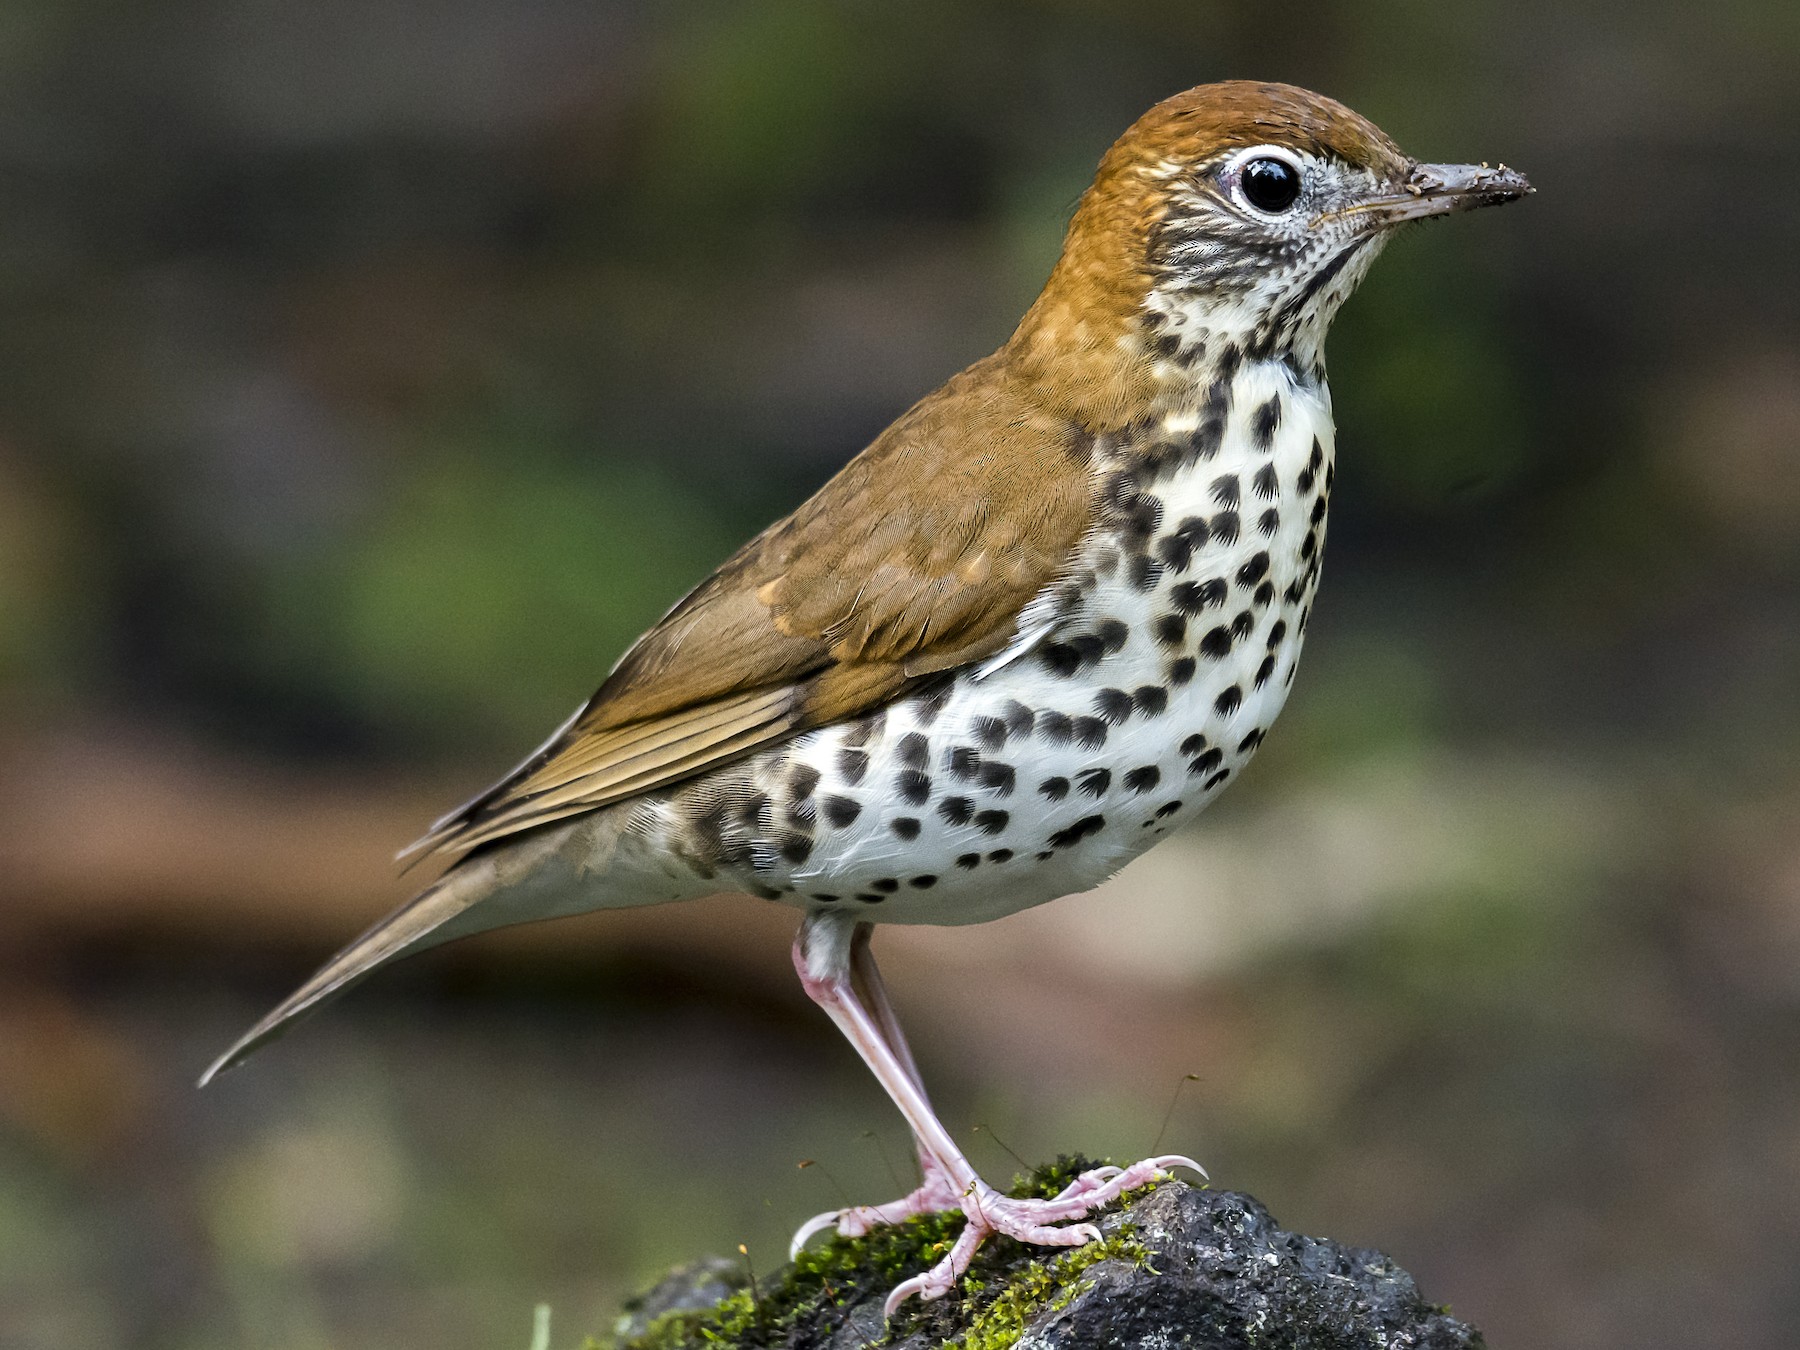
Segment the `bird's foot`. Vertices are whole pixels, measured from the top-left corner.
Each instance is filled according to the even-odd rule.
[[[1205,1170],[1192,1160],[1179,1155],[1168,1155],[1139,1162],[1128,1168],[1102,1167],[1081,1174],[1054,1197],[1020,1199],[999,1194],[977,1177],[956,1201],[966,1216],[966,1225],[949,1252],[932,1268],[897,1285],[888,1295],[883,1314],[890,1317],[907,1298],[936,1299],[950,1291],[968,1268],[984,1239],[998,1232],[1026,1244],[1052,1246],[1081,1246],[1102,1236],[1092,1223],[1071,1223],[1112,1202],[1126,1192],[1167,1177],[1175,1166],[1186,1168],[1205,1178]]]
[[[833,1229],[841,1236],[849,1238],[862,1237],[878,1227],[897,1224],[910,1218],[957,1209],[962,1205],[962,1194],[946,1174],[935,1163],[924,1166],[924,1179],[920,1187],[898,1200],[875,1206],[855,1206],[816,1215],[798,1229],[790,1245],[790,1259],[797,1257],[809,1239],[817,1233]]]

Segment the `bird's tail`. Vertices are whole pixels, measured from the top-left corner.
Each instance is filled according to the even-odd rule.
[[[651,904],[684,897],[680,888],[636,865],[643,841],[632,837],[620,812],[597,812],[574,824],[539,832],[501,848],[465,857],[425,890],[352,941],[232,1045],[199,1078],[202,1087],[289,1029],[294,1023],[391,961],[457,937],[497,927],[596,909]]]

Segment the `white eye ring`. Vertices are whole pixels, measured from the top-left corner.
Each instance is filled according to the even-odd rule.
[[[1258,206],[1250,200],[1244,189],[1243,176],[1244,167],[1254,161],[1268,159],[1274,160],[1288,167],[1293,172],[1303,194],[1307,177],[1306,165],[1297,155],[1284,147],[1265,144],[1245,148],[1232,155],[1219,172],[1219,181],[1235,204],[1262,219],[1280,219],[1293,209],[1292,205],[1271,211]]]

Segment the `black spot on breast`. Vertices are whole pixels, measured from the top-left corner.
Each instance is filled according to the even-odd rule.
[[[909,884],[913,887],[921,889],[929,889],[937,883],[938,878],[931,874],[917,875],[910,879]]]
[[[1263,727],[1258,727],[1244,737],[1237,748],[1239,754],[1244,754],[1254,751],[1262,742],[1267,732]]]
[[[1228,767],[1214,774],[1206,780],[1203,786],[1203,791],[1209,791],[1223,784],[1230,778],[1231,771]]]
[[[1110,771],[1102,766],[1082,771],[1076,775],[1076,783],[1080,790],[1091,797],[1098,798],[1106,792],[1110,785],[1112,776]]]
[[[1257,497],[1265,501],[1273,501],[1279,496],[1279,475],[1271,462],[1261,467],[1252,478],[1252,490]]]
[[[1324,520],[1328,510],[1327,501],[1324,496],[1315,497],[1308,521],[1316,526]]]
[[[1135,709],[1141,714],[1148,716],[1160,715],[1167,708],[1168,696],[1165,688],[1155,685],[1142,685],[1133,690],[1132,698]]]
[[[1251,586],[1267,574],[1270,564],[1270,554],[1265,550],[1255,554],[1238,569],[1235,577],[1240,585]]]
[[[891,895],[899,889],[899,881],[894,878],[880,878],[869,883],[871,890]]]
[[[1266,643],[1268,649],[1273,650],[1279,646],[1287,634],[1287,621],[1278,619],[1272,627]]]
[[[974,825],[984,833],[991,835],[1002,833],[1010,821],[1010,813],[1000,810],[986,810],[976,814],[973,821]]]
[[[964,869],[974,869],[981,863],[981,857],[980,853],[970,852],[958,856],[955,861],[957,866]]]
[[[1236,543],[1241,529],[1240,517],[1236,511],[1226,511],[1216,514],[1212,519],[1210,525],[1213,537],[1223,544],[1228,546]]]
[[[858,894],[854,897],[859,901],[871,904],[877,904],[882,902],[886,897],[880,894],[869,892],[863,892]]]
[[[1106,721],[1098,717],[1084,716],[1073,719],[1074,738],[1076,743],[1084,749],[1098,749],[1106,743],[1108,728]]]
[[[1310,530],[1303,540],[1300,547],[1300,556],[1304,559],[1311,559],[1317,548],[1317,535],[1316,530]]]
[[[778,850],[782,858],[791,864],[798,865],[805,863],[811,855],[814,845],[812,838],[804,835],[794,834],[782,837]]]
[[[779,900],[783,892],[779,889],[760,884],[753,884],[749,889],[753,895],[766,900]]]
[[[1110,724],[1116,725],[1124,723],[1129,717],[1133,709],[1133,701],[1131,695],[1120,689],[1112,688],[1104,688],[1096,693],[1093,700],[1096,714]]]
[[[770,820],[769,811],[769,800],[766,794],[756,792],[746,799],[739,813],[740,820],[747,825],[755,825],[766,829]]]
[[[1226,626],[1220,625],[1209,630],[1201,640],[1199,648],[1202,655],[1215,660],[1221,659],[1231,652],[1233,644],[1233,638],[1231,632]]]
[[[952,748],[946,758],[946,764],[949,772],[957,778],[967,780],[974,776],[982,761],[980,753],[972,747],[960,746]]]
[[[1071,720],[1068,716],[1059,712],[1047,711],[1038,716],[1038,729],[1044,740],[1052,744],[1066,744],[1073,736]]]
[[[1171,685],[1177,687],[1185,686],[1192,679],[1196,669],[1195,657],[1183,656],[1172,662],[1168,668],[1167,677]]]
[[[998,750],[1005,746],[1010,732],[1004,720],[996,716],[983,716],[973,719],[971,725],[972,733],[985,749]]]
[[[1178,614],[1162,615],[1152,624],[1152,632],[1157,642],[1169,646],[1180,646],[1186,639],[1186,620]]]
[[[1179,750],[1184,755],[1195,755],[1205,748],[1208,739],[1202,734],[1196,733],[1188,736],[1180,743]]]
[[[803,801],[810,797],[822,777],[819,770],[808,765],[799,765],[794,768],[789,778],[789,788],[795,802]]]
[[[1015,785],[1015,769],[1009,764],[990,762],[983,762],[977,775],[977,780],[981,786],[1001,796],[1010,795]]]
[[[896,778],[896,787],[901,797],[910,804],[917,806],[925,804],[929,799],[932,787],[932,779],[925,773],[913,769],[901,770]]]
[[[1273,507],[1261,513],[1258,519],[1257,528],[1260,535],[1265,538],[1272,538],[1279,528],[1280,520],[1279,511]]]
[[[1317,472],[1324,462],[1324,452],[1320,440],[1315,436],[1313,440],[1307,466],[1310,470]]]
[[[1223,754],[1219,749],[1215,748],[1207,751],[1192,760],[1188,767],[1188,772],[1192,775],[1210,774],[1218,768],[1223,759]]]
[[[1097,663],[1105,653],[1104,643],[1097,635],[1088,633],[1074,635],[1068,639],[1068,645],[1074,648],[1083,667]]]
[[[838,894],[824,893],[812,893],[810,897],[817,901],[828,903],[837,902],[840,898]]]
[[[1066,797],[1070,789],[1070,782],[1066,777],[1056,776],[1045,779],[1041,782],[1038,789],[1041,794],[1051,801],[1059,801]]]
[[[1241,640],[1247,637],[1253,632],[1255,625],[1253,614],[1248,610],[1240,612],[1233,620],[1231,627],[1232,634],[1235,639]]]
[[[843,735],[843,742],[846,746],[855,747],[864,746],[884,729],[886,717],[885,710],[870,715],[852,724]]]
[[[1274,596],[1274,588],[1272,583],[1266,580],[1258,585],[1252,596],[1252,605],[1257,608],[1265,608],[1272,603]]]
[[[847,785],[854,786],[860,783],[866,774],[869,764],[869,756],[864,750],[845,748],[839,751],[837,761],[839,773]]]
[[[1050,674],[1065,678],[1073,675],[1079,671],[1081,663],[1079,653],[1067,643],[1043,643],[1035,651],[1039,662]]]
[[[1128,536],[1141,540],[1146,539],[1155,533],[1162,520],[1163,505],[1160,499],[1153,494],[1139,490],[1134,487],[1128,496],[1121,496],[1118,502],[1118,514]]]
[[[1031,735],[1035,724],[1035,715],[1032,710],[1017,700],[1010,700],[1002,710],[1002,716],[1011,734],[1022,738]]]
[[[896,746],[896,754],[901,764],[914,769],[925,769],[929,760],[929,739],[923,734],[915,732],[901,737]]]
[[[956,796],[943,799],[936,808],[938,814],[948,823],[954,826],[966,824],[972,817],[974,809],[972,801],[965,797]]]
[[[1234,474],[1224,474],[1215,479],[1210,486],[1210,492],[1215,504],[1224,507],[1236,507],[1241,502],[1241,490],[1239,478]]]
[[[909,817],[897,817],[890,822],[890,828],[895,835],[904,840],[911,841],[918,837],[922,828],[921,823],[917,818]]]
[[[1190,565],[1193,553],[1204,546],[1210,538],[1210,528],[1205,520],[1199,517],[1188,517],[1183,519],[1173,532],[1159,541],[1158,549],[1159,555],[1170,570],[1179,575]]]
[[[1182,807],[1183,803],[1178,799],[1165,803],[1159,807],[1155,813],[1156,818],[1166,818],[1178,812]]]
[[[1105,619],[1095,626],[1094,635],[1100,642],[1105,653],[1116,653],[1124,647],[1129,637],[1130,630],[1127,624],[1117,619]]]
[[[1228,592],[1228,584],[1224,579],[1215,578],[1200,582],[1182,582],[1173,587],[1170,593],[1171,602],[1179,612],[1189,617],[1200,614],[1205,608],[1223,605]]]
[[[1100,815],[1092,815],[1079,820],[1066,829],[1051,834],[1047,841],[1053,849],[1073,846],[1090,835],[1098,833],[1105,828],[1105,818]]]
[[[1132,793],[1140,795],[1154,788],[1161,780],[1160,770],[1153,764],[1135,768],[1126,773],[1123,779],[1124,786]]]
[[[934,689],[918,696],[915,706],[915,716],[920,725],[930,726],[941,713],[948,701],[951,693],[950,683],[947,681]]]
[[[948,704],[953,693],[954,677],[947,675],[941,678],[941,682],[920,693],[917,697],[915,716],[920,726],[929,727]]]
[[[1260,688],[1266,683],[1273,673],[1277,660],[1272,652],[1261,661],[1254,678],[1254,687]]]
[[[1282,414],[1282,405],[1280,394],[1275,394],[1257,408],[1252,418],[1252,438],[1258,448],[1265,451],[1271,448],[1274,434],[1280,423]]]
[[[1242,696],[1241,689],[1235,684],[1225,689],[1215,700],[1214,706],[1216,711],[1223,716],[1228,716],[1234,713],[1242,704]]]
[[[1014,855],[1012,850],[1005,848],[992,851],[987,855],[988,862],[996,864],[1003,863],[1011,860]]]
[[[823,816],[830,825],[837,828],[845,828],[856,820],[862,809],[861,804],[853,799],[839,795],[827,795],[822,799],[820,804]]]
[[[1163,573],[1162,565],[1156,561],[1147,553],[1135,553],[1129,561],[1128,578],[1134,589],[1140,592],[1151,592],[1160,581]]]

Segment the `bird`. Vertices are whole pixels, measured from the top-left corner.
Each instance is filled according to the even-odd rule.
[[[1506,165],[1421,163],[1341,102],[1291,85],[1231,80],[1194,87],[1155,104],[1108,149],[1071,216],[1057,263],[1009,340],[909,408],[802,505],[744,545],[627,650],[593,696],[510,774],[434,824],[401,858],[448,864],[420,894],[346,946],[207,1069],[202,1085],[380,966],[455,937],[526,921],[731,892],[792,906],[801,916],[791,955],[804,990],[835,1023],[900,1111],[915,1140],[923,1182],[901,1200],[826,1212],[800,1227],[794,1250],[823,1229],[854,1236],[917,1214],[961,1210],[965,1223],[948,1253],[889,1292],[886,1309],[948,1293],[989,1236],[1068,1248],[1100,1236],[1088,1216],[1123,1193],[1198,1163],[1177,1154],[1085,1171],[1054,1198],[1013,1198],[984,1181],[936,1115],[871,952],[877,924],[976,924],[1093,887],[1204,809],[1246,766],[1286,701],[1319,581],[1336,450],[1323,347],[1330,322],[1398,228],[1427,218],[1518,200],[1534,189]]]

